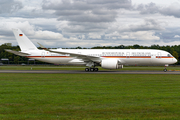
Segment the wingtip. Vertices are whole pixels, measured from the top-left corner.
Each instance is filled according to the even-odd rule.
[[[48,49],[45,47],[41,44],[37,42],[42,49]]]

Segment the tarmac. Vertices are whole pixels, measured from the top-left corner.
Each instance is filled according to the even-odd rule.
[[[74,70],[76,71],[68,70],[0,70],[0,73],[32,73],[47,74],[180,74],[180,71],[170,71],[170,70],[166,72],[162,71],[106,71],[90,72],[80,71]]]

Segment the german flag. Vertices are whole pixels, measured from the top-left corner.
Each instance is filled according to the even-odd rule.
[[[19,34],[19,36],[23,36],[23,34]]]

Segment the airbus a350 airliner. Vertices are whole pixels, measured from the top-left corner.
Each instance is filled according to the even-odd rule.
[[[43,50],[37,49],[37,48],[27,37],[20,29],[13,29],[13,32],[18,43],[20,47],[21,51],[5,50],[8,52],[12,53],[16,55],[23,56],[45,62],[49,63],[58,64],[69,64],[82,65],[86,65],[85,71],[98,71],[97,65],[98,66],[100,66],[105,69],[122,69],[124,64],[125,65],[160,65],[165,66],[164,72],[168,71],[167,70],[166,68],[169,64],[173,64],[177,62],[177,59],[173,57],[170,53],[162,50],[148,49],[46,49],[43,45],[39,44],[42,48],[45,48]]]

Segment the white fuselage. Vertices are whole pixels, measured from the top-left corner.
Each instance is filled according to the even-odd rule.
[[[41,48],[46,49],[44,50],[39,50],[28,38],[20,29],[13,29],[13,32],[18,43],[20,47],[21,51],[6,50],[6,51],[20,56],[24,56],[28,58],[34,59],[45,62],[56,64],[76,64],[74,65],[80,64],[88,66],[90,68],[86,68],[85,71],[98,71],[98,67],[97,69],[96,66],[100,66],[105,69],[122,69],[124,64],[125,65],[163,65],[168,66],[169,64],[173,64],[177,62],[177,61],[171,54],[167,52],[162,50],[144,49],[48,49],[46,48],[42,45],[38,43],[39,44]],[[165,68],[164,71],[168,71]]]
[[[101,58],[93,61],[96,61],[94,62],[101,63],[101,60],[106,59],[115,59],[119,60],[122,65],[164,65],[173,64],[177,62],[177,61],[171,54],[167,52],[162,50],[146,49],[53,49],[53,51],[60,51],[70,53],[83,54],[81,55],[94,56]],[[87,64],[86,61],[83,60],[77,56],[75,57],[73,57],[68,54],[60,54],[54,53],[44,50],[33,50],[27,52],[31,54],[31,55],[26,57],[31,58],[32,58],[40,61],[57,64]]]

